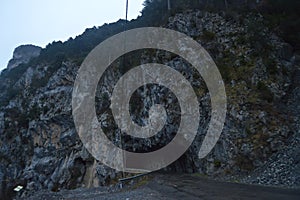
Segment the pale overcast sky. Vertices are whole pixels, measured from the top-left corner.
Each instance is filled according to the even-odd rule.
[[[90,28],[94,26],[100,26],[106,23],[110,23],[125,18],[125,10],[126,0],[43,0],[0,0],[0,23],[1,27],[0,36],[0,70],[6,68],[9,59],[12,58],[13,50],[18,46],[22,44],[33,44],[41,47],[45,47],[49,43],[53,41],[65,41],[70,37],[74,37],[83,33],[86,28]],[[129,8],[128,19],[133,19],[137,17],[142,9],[144,0],[129,0]]]

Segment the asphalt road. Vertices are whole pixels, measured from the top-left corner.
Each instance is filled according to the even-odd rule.
[[[54,199],[71,200],[87,199],[90,200],[96,199],[113,200],[186,200],[202,199],[205,200],[261,200],[300,200],[300,189],[289,189],[242,184],[235,183],[219,182],[191,175],[155,175],[152,179],[143,185],[135,189],[131,189],[127,188],[121,191],[115,192],[109,192],[103,188],[83,189],[79,189],[68,191],[63,191],[56,193],[45,193],[41,192],[30,198],[32,200],[43,200],[41,199],[50,200]]]

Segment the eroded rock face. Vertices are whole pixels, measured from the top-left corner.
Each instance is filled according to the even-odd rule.
[[[142,52],[142,56],[138,58],[138,64],[157,62],[167,65],[183,74],[193,87],[199,101],[201,117],[197,136],[192,145],[182,157],[163,170],[179,172],[196,172],[228,179],[238,179],[249,183],[258,183],[268,185],[299,186],[299,102],[299,66],[296,61],[299,56],[291,55],[291,51],[282,48],[288,45],[264,26],[259,31],[249,30],[249,23],[263,21],[261,16],[249,14],[242,22],[235,18],[227,18],[224,14],[198,11],[190,11],[171,17],[165,27],[182,32],[194,38],[208,51],[218,66],[225,81],[228,103],[227,117],[221,138],[211,153],[204,159],[200,160],[197,156],[210,119],[210,97],[204,82],[199,74],[181,58],[166,52]],[[54,71],[50,64],[41,63],[36,66],[29,66],[18,80],[11,87],[19,92],[0,108],[0,195],[5,196],[10,195],[14,186],[23,185],[24,189],[19,195],[27,196],[38,190],[45,189],[55,191],[80,187],[95,187],[115,182],[121,174],[97,161],[87,152],[80,140],[74,126],[71,104],[73,85],[79,66],[72,58],[63,60]],[[169,143],[178,130],[180,108],[173,94],[166,89],[156,85],[138,89],[133,96],[130,106],[132,118],[136,123],[143,124],[147,123],[148,115],[147,111],[153,103],[162,103],[168,110],[175,111],[168,116],[168,122],[172,122],[162,132],[152,139],[137,140],[126,136],[122,137],[121,131],[116,127],[109,107],[111,94],[114,86],[122,74],[115,62],[115,66],[105,72],[105,77],[100,80],[95,99],[98,119],[110,140],[124,149],[141,152],[153,151]],[[256,43],[255,37],[264,38],[264,43]],[[23,59],[21,51],[16,53],[15,59]]]
[[[23,63],[28,63],[31,58],[37,57],[40,55],[41,47],[36,46],[32,45],[21,45],[15,49],[13,53],[13,57],[9,62],[7,67],[8,69],[12,69]]]

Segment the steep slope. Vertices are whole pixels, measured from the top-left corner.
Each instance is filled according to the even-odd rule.
[[[127,149],[141,152],[155,150],[166,144],[172,139],[178,128],[178,116],[176,112],[181,110],[175,97],[166,89],[155,85],[140,89],[135,93],[131,103],[132,118],[141,124],[149,115],[142,109],[151,107],[158,93],[162,96],[158,101],[168,107],[170,111],[170,125],[153,139],[135,140],[127,136],[120,136],[120,132],[113,121],[109,107],[113,86],[123,73],[132,67],[143,63],[156,62],[166,64],[184,74],[194,88],[200,103],[201,119],[197,136],[193,144],[183,156],[163,171],[186,172],[196,172],[222,179],[237,180],[245,182],[281,186],[299,187],[300,183],[299,104],[299,56],[293,52],[293,48],[269,28],[267,20],[258,13],[245,13],[209,12],[197,10],[188,10],[181,13],[177,13],[161,23],[165,27],[185,33],[201,44],[211,55],[219,68],[225,82],[228,101],[228,112],[224,129],[221,138],[211,153],[204,160],[199,160],[197,155],[210,118],[210,97],[204,82],[198,73],[183,59],[168,52],[149,50],[133,52],[115,61],[100,81],[95,99],[98,118],[102,123],[107,135],[115,144]],[[121,174],[105,166],[93,158],[83,146],[76,132],[71,112],[71,97],[74,81],[81,62],[91,49],[106,38],[124,30],[124,21],[86,30],[82,35],[63,43],[57,42],[49,45],[41,51],[40,56],[32,59],[26,64],[22,64],[2,72],[0,78],[1,85],[0,132],[0,198],[15,196],[13,188],[20,184],[25,188],[17,195],[24,196],[29,195],[38,190],[45,189],[54,191],[111,184],[117,181]],[[144,17],[128,23],[127,28],[142,27],[147,21]],[[149,98],[142,98],[146,92]],[[170,96],[169,101],[163,101]],[[119,137],[124,143],[120,144]]]

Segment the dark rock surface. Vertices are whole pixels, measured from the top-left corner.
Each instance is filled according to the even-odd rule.
[[[182,157],[161,171],[183,173],[201,173],[217,179],[287,187],[300,187],[299,160],[300,111],[299,94],[299,55],[294,54],[289,45],[265,26],[262,15],[250,13],[243,16],[228,17],[224,12],[217,13],[198,11],[187,11],[170,17],[164,26],[187,34],[202,45],[211,55],[219,68],[225,82],[228,101],[228,110],[225,125],[220,139],[214,149],[205,159],[199,160],[197,155],[210,118],[210,97],[204,82],[186,61],[167,52],[157,51],[142,51],[137,59],[128,59],[129,65],[156,62],[168,65],[182,73],[194,88],[198,98],[202,118],[199,123],[198,134],[193,144]],[[57,191],[80,188],[92,188],[116,183],[121,174],[105,166],[90,155],[81,143],[73,123],[71,104],[73,85],[79,66],[77,58],[65,56],[55,55],[55,60],[29,64],[28,68],[8,67],[12,69],[1,73],[0,80],[0,199],[9,198],[15,195],[13,189],[20,184],[25,188],[17,194],[20,198],[29,196],[40,190]],[[178,127],[178,120],[176,113],[179,109],[175,98],[170,94],[169,102],[163,101],[168,93],[167,89],[154,86],[144,89],[140,88],[131,102],[132,118],[138,123],[144,124],[149,116],[142,108],[149,108],[158,98],[170,111],[168,127],[154,138],[136,141],[125,135],[116,127],[109,108],[111,95],[114,85],[122,74],[122,70],[117,70],[122,62],[118,59],[100,82],[95,99],[98,118],[110,139],[116,144],[126,149],[141,151],[151,151],[165,145],[174,135]],[[144,193],[160,196],[160,189],[153,185],[131,192],[139,197]],[[194,197],[173,187],[165,187],[166,191],[173,190],[175,194],[190,198]],[[251,199],[257,196],[241,186],[240,191]],[[197,195],[220,195],[213,191],[202,194],[201,189]],[[44,193],[46,199],[52,195],[59,198],[60,193]],[[238,198],[233,191],[226,193],[229,197]],[[23,52],[16,54],[15,59],[23,59]],[[34,48],[34,52],[25,58],[38,54],[39,48]],[[80,36],[77,40],[71,41],[80,43],[85,36]],[[179,184],[180,178],[169,183]],[[268,191],[263,195],[277,196]],[[93,34],[96,30],[89,30],[88,34]],[[118,197],[106,193],[109,198]],[[149,94],[147,98],[142,98],[145,93]],[[161,99],[154,96],[161,93]],[[234,187],[224,185],[229,190]]]

